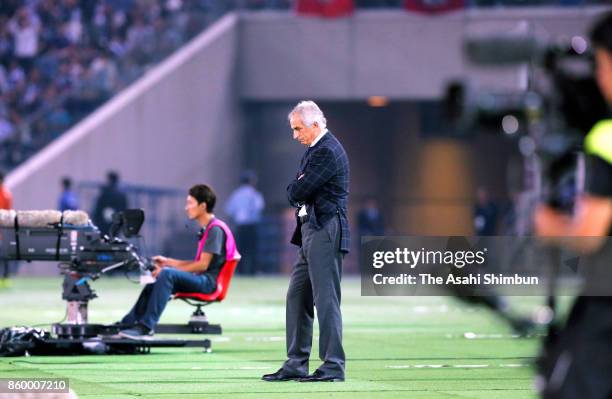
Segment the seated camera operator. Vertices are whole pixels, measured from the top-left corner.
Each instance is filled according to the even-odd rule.
[[[153,258],[155,268],[152,272],[155,282],[146,286],[141,293],[135,305],[120,323],[134,326],[128,329],[120,331],[119,335],[123,337],[137,339],[153,335],[155,327],[171,295],[177,292],[191,292],[210,293],[215,291],[217,278],[221,269],[226,261],[226,252],[235,248],[235,243],[233,235],[225,223],[215,217],[213,211],[217,197],[214,192],[209,186],[201,184],[190,188],[186,201],[185,210],[189,219],[197,221],[201,227],[199,244],[195,261],[180,260],[159,256]]]
[[[577,198],[575,214],[571,216],[562,214],[547,206],[540,206],[535,215],[535,226],[537,234],[552,243],[582,253],[587,258],[586,283],[580,296],[576,299],[564,328],[558,335],[549,338],[550,345],[546,347],[541,370],[545,382],[542,393],[544,398],[612,398],[612,297],[593,290],[593,287],[606,288],[609,295],[612,282],[608,277],[612,272],[612,244],[607,240],[612,228],[612,119],[598,121],[586,137],[584,144],[586,155],[586,182],[585,193]],[[606,102],[612,105],[612,13],[607,13],[594,27],[591,33],[591,42],[595,49],[596,80]]]

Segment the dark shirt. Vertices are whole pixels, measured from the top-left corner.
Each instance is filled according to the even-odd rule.
[[[491,236],[495,235],[496,231],[497,217],[497,209],[496,205],[492,202],[488,202],[485,204],[477,204],[474,209],[474,225],[477,236]]]
[[[127,197],[124,192],[117,188],[105,186],[97,200],[93,216],[93,222],[100,230],[104,234],[108,233],[112,220],[112,215],[116,212],[126,210],[128,205],[127,201]]]
[[[214,285],[216,286],[218,275],[226,261],[226,235],[222,228],[218,226],[213,226],[209,231],[205,242],[202,251],[213,254],[211,261],[207,269],[204,273],[208,275],[212,280]]]
[[[612,259],[612,239],[607,239],[603,246],[594,252],[583,256],[584,265],[587,265],[585,271],[585,284],[583,288],[583,293],[600,295],[604,294],[609,296],[612,291],[610,287],[610,281],[612,274],[610,267],[610,259]],[[586,160],[586,170],[585,191],[593,196],[612,199],[612,164],[601,158],[593,155],[587,155]],[[612,226],[609,226],[608,232],[608,236],[612,236]],[[612,297],[606,296],[610,303],[612,306]]]
[[[384,236],[384,220],[379,210],[362,209],[358,215],[358,227],[360,236]]]
[[[592,155],[588,155],[586,159],[586,178],[585,191],[594,196],[612,199],[612,164],[597,156]],[[608,232],[608,236],[612,235],[612,225]]]
[[[591,155],[587,157],[587,172],[586,191],[595,196],[608,197],[612,197],[612,164],[597,156]]]

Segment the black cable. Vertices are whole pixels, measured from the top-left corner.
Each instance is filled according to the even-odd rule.
[[[128,281],[134,284],[140,284],[140,280],[131,279],[129,276],[129,270],[125,270],[124,273],[125,276]]]
[[[15,234],[16,250],[16,259],[17,261],[21,260],[20,240],[19,231],[19,227],[18,216],[19,215],[15,214],[14,223]]]
[[[63,225],[64,215],[62,212],[60,219],[60,221],[58,227],[58,231],[56,244],[55,261],[59,261],[60,256],[60,252],[61,238],[63,234]]]
[[[143,253],[145,256],[145,258],[148,257],[149,252],[145,237],[141,235],[139,235],[138,238],[142,241]]]
[[[56,324],[60,324],[64,322],[67,319],[68,309],[66,309],[64,316],[60,321],[56,322],[48,323],[43,323],[30,326],[34,328],[50,325]]]

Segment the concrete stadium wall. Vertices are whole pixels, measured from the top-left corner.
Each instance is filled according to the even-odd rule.
[[[297,98],[312,98],[322,100],[350,100],[363,99],[373,95],[383,95],[394,99],[435,98],[441,95],[449,78],[466,75],[478,81],[484,86],[504,88],[519,87],[525,76],[517,67],[488,69],[470,65],[462,55],[462,39],[464,32],[475,32],[511,29],[523,20],[529,22],[536,32],[553,36],[584,34],[588,25],[601,8],[550,8],[528,7],[517,9],[511,8],[472,10],[433,17],[399,11],[362,11],[349,18],[335,20],[299,17],[293,14],[268,12],[244,14],[240,27],[240,92],[243,99],[254,101],[279,101]]]
[[[235,72],[237,53],[237,15],[227,15],[164,62],[150,71],[132,85],[14,171],[7,178],[7,186],[14,192],[15,209],[38,209],[55,208],[60,189],[59,180],[62,175],[70,175],[77,181],[104,181],[106,170],[113,169],[120,173],[123,181],[141,184],[184,189],[197,182],[206,182],[213,185],[221,198],[226,198],[238,178],[241,157],[240,121]]]

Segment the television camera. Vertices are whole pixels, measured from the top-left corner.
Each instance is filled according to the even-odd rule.
[[[82,211],[15,211],[0,210],[0,260],[57,262],[59,268],[64,276],[62,298],[67,304],[65,321],[52,325],[52,335],[36,348],[41,353],[81,353],[85,352],[122,353],[149,352],[151,346],[200,346],[210,351],[210,340],[171,340],[151,339],[143,341],[120,338],[116,335],[120,329],[128,327],[120,324],[106,325],[88,323],[88,303],[98,296],[88,283],[114,270],[139,273],[143,282],[152,282],[150,275],[153,265],[129,239],[137,237],[145,218],[143,209],[131,209],[113,214],[113,221],[108,235],[102,234],[98,228],[91,223],[87,214]],[[220,334],[220,328],[203,321],[184,325],[159,325],[157,331],[163,333],[195,333]]]
[[[526,227],[516,232],[525,238],[525,244],[515,250],[523,251],[529,242],[532,213],[538,203],[543,202],[567,214],[573,214],[577,195],[583,191],[585,166],[583,151],[584,137],[598,121],[609,118],[610,111],[597,85],[594,74],[594,51],[585,38],[578,36],[557,39],[548,37],[527,24],[522,22],[513,29],[502,32],[470,32],[463,39],[463,53],[471,63],[488,69],[512,66],[520,70],[523,80],[516,90],[485,90],[477,88],[466,80],[455,81],[448,85],[445,100],[447,116],[457,134],[465,136],[481,132],[503,134],[516,144],[523,161],[522,207],[517,210],[517,225]],[[561,251],[556,248],[547,248],[551,266],[548,275],[547,303],[539,311],[541,318],[537,323],[547,325],[548,336],[553,336],[557,328],[556,311],[556,287],[561,270]]]
[[[463,53],[472,64],[490,68],[513,66],[523,69],[523,82],[518,90],[481,90],[463,80],[455,81],[448,85],[445,101],[447,114],[451,123],[459,134],[466,135],[481,132],[505,133],[509,137],[515,138],[520,152],[524,159],[525,183],[534,203],[542,198],[549,204],[568,213],[573,212],[574,197],[581,188],[582,161],[580,156],[584,137],[596,122],[609,116],[609,109],[598,88],[594,76],[594,59],[593,52],[586,40],[579,36],[557,40],[546,38],[524,24],[513,30],[504,32],[469,34],[464,38]]]

